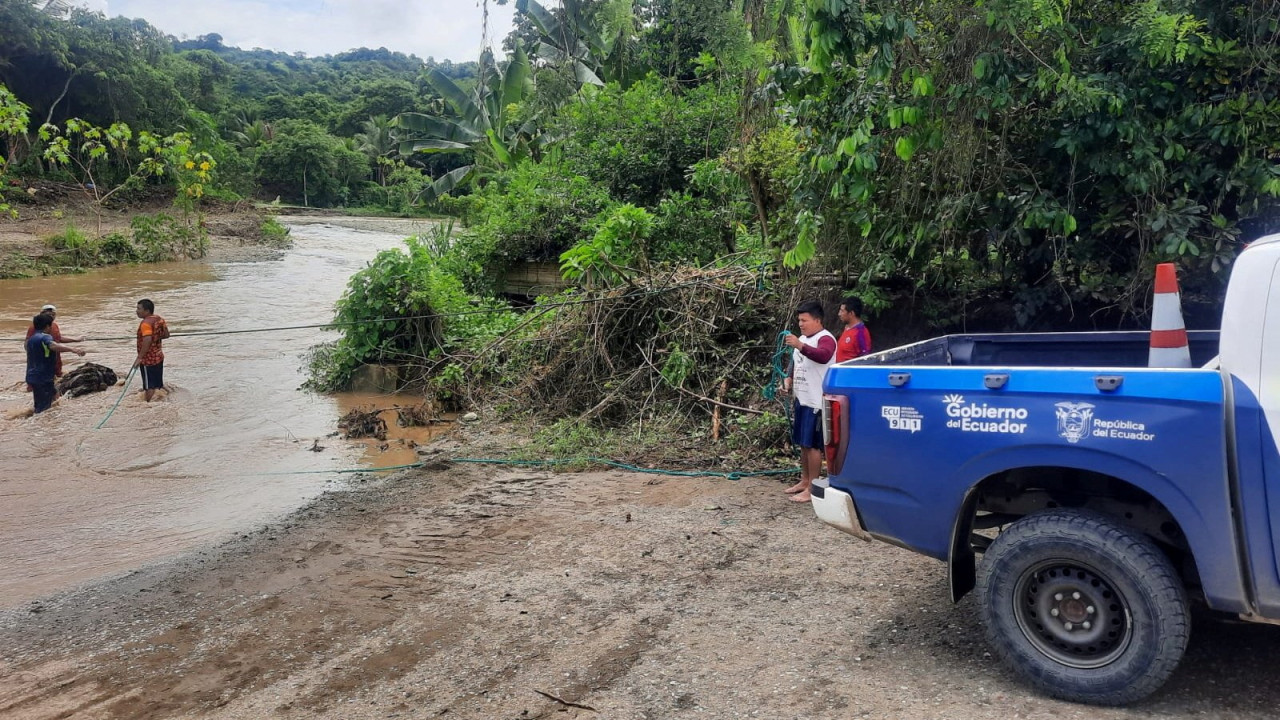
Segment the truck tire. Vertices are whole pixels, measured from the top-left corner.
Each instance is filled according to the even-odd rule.
[[[1048,695],[1071,701],[1105,705],[1122,705],[1140,700],[1160,688],[1181,660],[1189,637],[1190,624],[1186,592],[1170,561],[1148,537],[1103,515],[1088,511],[1056,509],[1025,516],[1000,533],[985,553],[977,581],[981,615],[990,644],[1012,670]]]

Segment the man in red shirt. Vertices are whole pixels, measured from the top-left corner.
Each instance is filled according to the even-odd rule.
[[[145,401],[150,402],[153,398],[156,389],[164,389],[163,374],[164,355],[161,342],[170,336],[167,325],[163,318],[155,314],[154,303],[148,299],[142,299],[137,303],[136,314],[141,321],[137,333],[137,358],[133,366],[138,368],[142,380]]]
[[[52,321],[50,327],[46,332],[51,335],[55,343],[64,344],[83,342],[83,338],[66,338],[62,336],[56,318],[57,311],[55,306],[51,304],[46,304],[41,309],[39,314],[49,316]],[[55,366],[55,377],[60,378],[63,374],[63,365],[61,353],[58,353]],[[36,331],[35,324],[30,324],[26,334],[28,340]]]
[[[861,319],[864,308],[862,300],[855,296],[848,296],[842,300],[838,315],[845,328],[840,337],[837,346],[835,359],[837,363],[851,360],[870,353],[872,345],[870,333]]]

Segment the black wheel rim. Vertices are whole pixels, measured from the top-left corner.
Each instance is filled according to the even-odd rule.
[[[1040,563],[1026,570],[1018,579],[1013,597],[1014,613],[1023,634],[1036,650],[1056,662],[1074,668],[1087,669],[1098,668],[1114,662],[1128,648],[1132,635],[1132,623],[1127,601],[1106,576],[1085,564],[1057,560]]]

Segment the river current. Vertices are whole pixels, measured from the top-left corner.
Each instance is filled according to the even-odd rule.
[[[125,377],[134,356],[135,302],[144,297],[152,299],[174,333],[304,325],[328,322],[349,277],[383,249],[398,246],[406,235],[424,230],[422,224],[309,219],[290,221],[294,248],[268,259],[150,264],[109,268],[82,274],[0,281],[0,610],[87,582],[107,578],[256,527],[297,508],[351,476],[328,473],[284,474],[305,471],[393,465],[413,460],[411,446],[380,448],[330,437],[339,416],[351,408],[413,403],[412,398],[390,396],[320,395],[298,389],[305,379],[304,357],[312,345],[338,337],[335,332],[317,329],[183,338],[166,340],[165,381],[171,392],[163,401],[144,403],[135,381],[103,429],[94,429],[121,395],[121,388],[65,401],[37,417],[19,416],[32,402],[22,383],[25,361],[21,341],[31,317],[45,302],[58,305],[58,322],[64,336],[124,339],[84,341],[86,360],[109,366]],[[66,353],[67,373],[82,361]]]

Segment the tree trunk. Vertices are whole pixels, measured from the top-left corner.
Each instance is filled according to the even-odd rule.
[[[77,68],[72,71],[67,80],[61,93],[55,100],[50,107],[46,119],[45,124],[51,124],[54,113],[57,107],[66,96],[71,83],[80,70]]]

